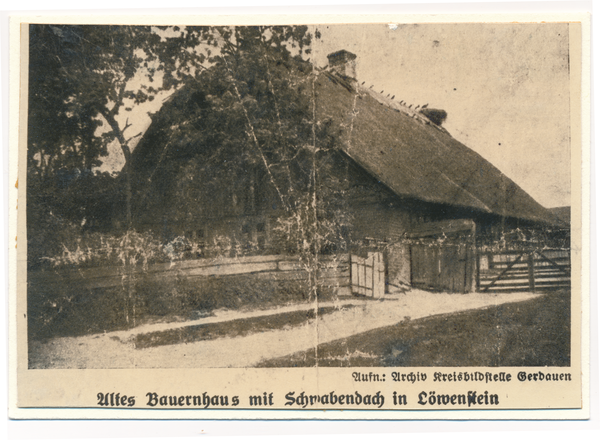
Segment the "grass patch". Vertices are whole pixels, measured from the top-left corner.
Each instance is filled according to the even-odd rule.
[[[404,322],[395,325],[377,329],[317,346],[318,358],[313,349],[259,363],[258,367],[312,367],[316,365],[327,367],[485,366],[570,366],[570,291],[558,291],[527,301],[502,305],[479,310],[474,310]]]
[[[305,280],[278,280],[258,277],[252,274],[215,277],[171,277],[160,279],[141,274],[129,285],[107,288],[84,288],[72,282],[56,283],[49,285],[28,283],[28,330],[29,340],[43,341],[53,337],[69,337],[121,330],[156,321],[168,322],[187,320],[199,316],[209,316],[215,309],[244,310],[266,309],[283,305],[306,302],[309,289]],[[332,290],[323,289],[318,293],[320,301],[331,299],[334,295]]]
[[[341,307],[330,306],[314,309],[295,311],[271,315],[239,319],[223,322],[188,326],[175,329],[140,334],[134,337],[133,341],[137,349],[183,343],[191,343],[199,341],[216,339],[222,337],[235,337],[267,331],[289,328],[306,324],[309,320],[344,309],[351,308],[355,305],[345,305]]]

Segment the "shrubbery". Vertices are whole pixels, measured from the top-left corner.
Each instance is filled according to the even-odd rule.
[[[184,237],[178,237],[168,242],[162,241],[149,232],[128,231],[120,234],[115,234],[99,232],[86,232],[72,223],[63,220],[59,228],[54,228],[52,233],[47,234],[44,244],[31,243],[29,256],[32,267],[38,268],[68,268],[77,269],[102,266],[115,266],[123,268],[147,268],[149,264],[155,263],[175,261],[190,257],[193,249],[192,244]]]
[[[37,255],[37,269],[54,272],[54,282],[46,282],[46,276],[30,276],[28,287],[28,304],[29,336],[32,341],[58,336],[72,336],[130,328],[155,319],[187,319],[211,314],[216,309],[258,309],[306,301],[311,290],[307,279],[273,279],[252,274],[197,278],[178,275],[164,277],[148,270],[152,264],[209,256],[218,261],[219,257],[233,257],[256,253],[256,249],[245,247],[226,237],[217,238],[209,245],[201,246],[181,236],[164,243],[149,232],[128,231],[120,234],[83,231],[81,227],[67,221],[56,222],[55,234],[47,233],[45,245],[33,249],[56,250],[52,255]],[[120,276],[120,285],[107,287],[93,287],[94,283],[79,283],[73,273],[87,275],[78,269],[107,268],[106,273]],[[333,290],[319,286],[316,294],[321,300],[333,299]]]

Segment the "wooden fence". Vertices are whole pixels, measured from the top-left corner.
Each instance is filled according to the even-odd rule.
[[[202,277],[220,277],[249,274],[276,280],[299,280],[307,278],[307,272],[300,261],[292,256],[268,255],[266,256],[251,256],[232,258],[190,260],[169,263],[159,263],[150,265],[145,268],[138,267],[132,270],[131,274],[134,278],[144,276],[147,280],[177,278],[175,277],[196,278],[201,282]],[[83,288],[108,288],[122,285],[125,278],[123,268],[115,266],[90,268],[50,270],[28,273],[28,282],[38,286],[51,284],[56,285],[76,285]],[[319,264],[318,278],[321,285],[334,288],[339,295],[350,294],[350,279],[348,255],[342,255],[322,257]]]
[[[552,290],[570,287],[570,251],[563,249],[543,249],[539,250],[488,252],[479,253],[478,268],[477,290],[481,292],[504,292],[537,291]]]
[[[479,252],[476,258],[477,267],[476,284],[477,291],[490,292],[539,291],[570,287],[570,252],[563,249],[545,249],[530,251]],[[247,274],[277,280],[301,280],[307,278],[308,273],[298,259],[292,256],[268,255],[231,258],[192,260],[149,265],[146,269],[137,268],[130,273],[133,277],[143,277],[148,281],[181,278],[202,280],[207,277],[224,277]],[[66,270],[50,270],[27,273],[29,285],[59,288],[63,286],[76,286],[80,288],[108,288],[122,286],[126,278],[122,267],[113,266]],[[353,256],[354,271],[351,271],[348,253],[334,256],[324,256],[320,258],[318,276],[320,285],[332,288],[340,295],[351,295],[353,290],[357,293],[367,294],[367,287],[372,287],[374,274],[368,273],[361,282],[358,257]],[[463,267],[468,258],[462,257],[446,258],[461,266],[461,271],[451,271],[455,279],[460,278],[459,289],[454,286],[420,286],[415,264],[420,261],[412,248],[412,284],[420,288],[437,288],[447,291],[467,292],[470,286],[468,274]],[[444,267],[439,261],[434,265],[428,259],[426,267],[439,274]],[[385,277],[384,269],[378,269],[377,274]],[[374,291],[369,294],[378,297]],[[382,259],[378,268],[384,264]]]

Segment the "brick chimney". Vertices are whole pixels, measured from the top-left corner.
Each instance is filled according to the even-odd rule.
[[[327,56],[329,64],[329,68],[334,72],[343,77],[347,79],[351,79],[356,80],[356,61],[357,56],[354,54],[345,50],[342,50],[332,53]]]

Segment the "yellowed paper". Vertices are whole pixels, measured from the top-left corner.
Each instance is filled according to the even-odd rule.
[[[141,17],[13,17],[12,25],[13,152],[17,156],[18,208],[12,211],[17,246],[12,256],[16,271],[11,293],[11,417],[19,418],[252,418],[421,419],[586,418],[588,414],[589,214],[589,125],[589,16],[330,17]]]

